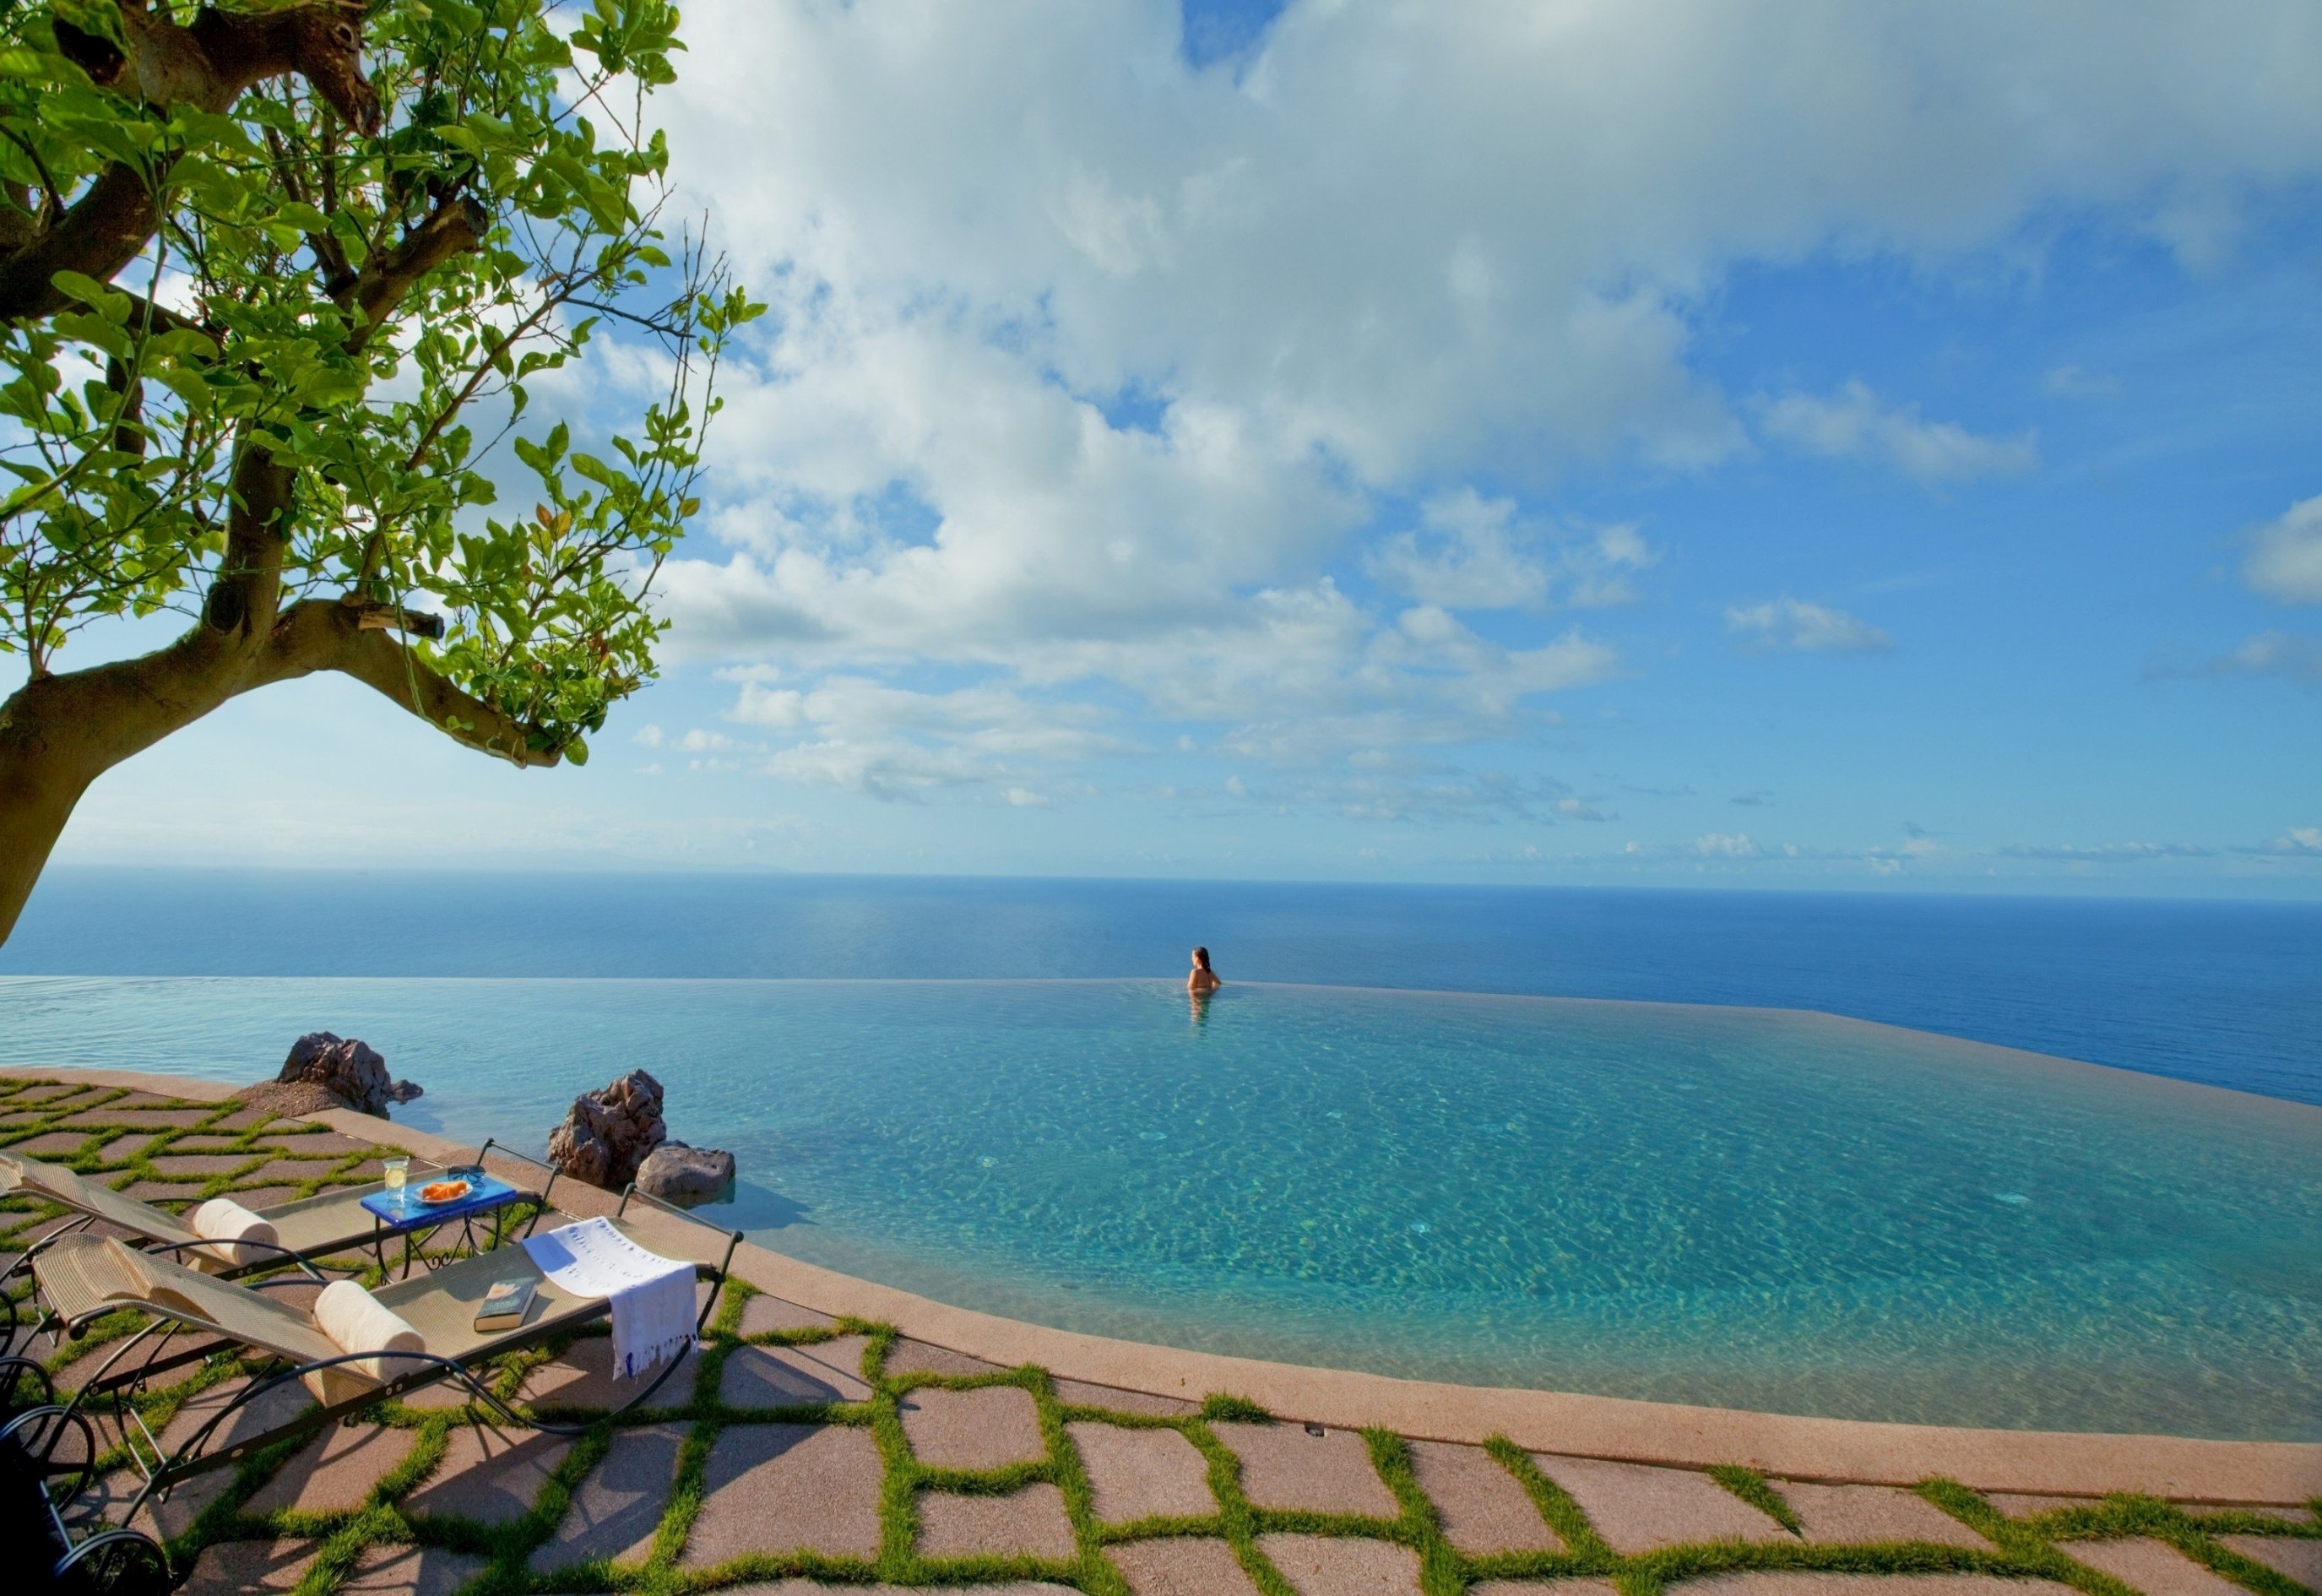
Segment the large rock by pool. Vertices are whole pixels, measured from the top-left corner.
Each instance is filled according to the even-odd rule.
[[[607,1189],[619,1189],[635,1180],[646,1158],[668,1138],[663,1114],[663,1089],[653,1075],[636,1069],[601,1089],[576,1096],[564,1122],[549,1136],[549,1160],[568,1177]]]
[[[635,1179],[638,1190],[679,1206],[690,1207],[730,1198],[736,1177],[736,1162],[731,1151],[694,1148],[681,1142],[668,1141],[654,1150],[641,1163]]]
[[[391,1104],[413,1101],[423,1095],[423,1089],[414,1082],[392,1080],[382,1055],[360,1039],[344,1039],[326,1031],[303,1034],[293,1045],[272,1086],[306,1089],[306,1101],[285,1093],[261,1094],[265,1105],[279,1113],[312,1112],[318,1106],[339,1106],[385,1118]],[[327,1104],[314,1096],[318,1092]]]

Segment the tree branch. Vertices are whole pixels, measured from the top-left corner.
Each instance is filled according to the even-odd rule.
[[[221,115],[254,84],[290,73],[304,77],[349,124],[374,135],[383,124],[383,103],[361,70],[361,6],[353,0],[328,0],[263,13],[228,13],[206,6],[184,28],[139,0],[122,0],[119,9],[126,51],[60,21],[55,28],[59,47],[99,84],[122,89],[161,107],[185,102]],[[108,167],[52,226],[0,259],[0,319],[12,321],[53,315],[68,302],[51,285],[56,272],[70,269],[107,283],[142,251],[160,225],[160,202],[145,174],[122,162]]]
[[[36,146],[11,129],[5,135],[26,157],[42,184],[43,198],[41,218],[43,223],[51,223],[63,214],[65,207],[59,185]]]
[[[267,636],[272,627],[279,601],[285,546],[281,522],[290,510],[295,473],[277,462],[265,447],[245,441],[233,467],[226,545],[219,570],[203,607],[202,626],[211,630],[249,637]]]
[[[334,671],[360,681],[466,746],[529,768],[553,766],[561,761],[561,750],[534,748],[535,729],[468,694],[384,630],[364,627],[361,609],[330,599],[314,599],[293,605],[275,628],[265,651],[237,692],[325,671]]]
[[[305,234],[309,249],[325,271],[325,291],[334,297],[355,281],[356,276],[339,241],[325,230]],[[272,158],[279,182],[295,202],[308,203],[308,196],[299,179],[297,168],[275,127],[263,128],[264,141]],[[324,169],[326,176],[330,170],[326,162]]]
[[[131,289],[121,289],[116,286],[114,290],[123,294],[131,301],[130,324],[142,331],[164,332],[182,330],[196,332],[215,343],[222,339],[218,331]]]
[[[445,635],[446,626],[442,615],[406,609],[398,604],[358,602],[352,605],[359,629],[400,631],[407,635],[439,640]]]
[[[49,793],[65,793],[63,813],[97,775],[205,715],[241,690],[271,638],[281,588],[282,544],[278,522],[289,505],[292,474],[262,448],[245,444],[234,463],[226,552],[198,621],[169,645],[153,652],[70,673],[37,675],[0,706],[0,776],[13,758],[35,774],[24,778]]]
[[[359,312],[363,322],[348,338],[350,351],[360,350],[423,277],[444,261],[480,247],[489,229],[491,216],[480,202],[470,197],[447,201],[436,208],[397,247],[370,260],[352,283],[333,298],[343,307]]]
[[[120,406],[112,429],[111,448],[142,460],[147,452],[147,437],[143,427],[142,380],[128,363],[116,356],[108,358],[105,375],[106,387],[120,397]]]
[[[554,766],[562,751],[533,748],[531,729],[471,697],[381,630],[364,629],[361,610],[331,600],[307,600],[292,606],[253,650],[246,637],[197,623],[172,644],[152,653],[60,675],[38,674],[0,702],[0,940],[13,926],[80,796],[97,775],[245,691],[322,670],[334,670],[364,683],[468,746],[527,767]]]
[[[57,271],[75,270],[98,281],[108,282],[138,256],[160,225],[160,205],[140,172],[118,162],[104,170],[55,225],[0,261],[0,320],[13,321],[50,316],[70,302],[51,282]]]

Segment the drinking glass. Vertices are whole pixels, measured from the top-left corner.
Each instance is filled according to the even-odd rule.
[[[383,1160],[383,1178],[386,1188],[390,1190],[398,1190],[405,1187],[409,1161],[408,1157],[389,1157]]]

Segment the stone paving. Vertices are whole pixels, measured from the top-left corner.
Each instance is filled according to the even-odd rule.
[[[880,1509],[883,1472],[875,1441],[867,1428],[830,1425],[738,1425],[721,1431],[708,1451],[701,1506],[686,1539],[680,1564],[690,1568],[711,1567],[770,1546],[842,1558],[875,1559],[883,1534]]]
[[[1117,1526],[1149,1518],[1205,1518],[1218,1510],[1209,1484],[1210,1462],[1186,1436],[1174,1428],[1129,1428],[1112,1424],[1082,1421],[1066,1425],[1066,1435],[1092,1484],[1091,1510],[1098,1523]]]
[[[1706,1474],[1625,1463],[1536,1455],[1531,1460],[1541,1474],[1563,1491],[1589,1519],[1604,1542],[1618,1554],[1634,1555],[1707,1539],[1778,1544],[1790,1534],[1778,1521],[1742,1499]]]
[[[630,1390],[611,1378],[605,1337],[590,1334],[510,1362],[495,1378],[518,1408],[580,1424],[577,1436],[497,1429],[441,1387],[191,1483],[140,1526],[164,1536],[191,1591],[418,1596],[599,1591],[783,1596],[964,1587],[1000,1596],[1080,1591],[1093,1596],[1997,1596],[2071,1588],[2092,1596],[2202,1596],[2322,1590],[2322,1526],[2314,1505],[2217,1509],[2143,1498],[1982,1497],[1940,1479],[1910,1489],[1767,1479],[1737,1465],[1708,1472],[1266,1420],[1228,1397],[1202,1404],[1055,1380],[1038,1368],[1002,1369],[868,1322],[838,1320],[736,1284],[722,1302],[702,1353],[643,1409],[613,1414]],[[224,1190],[299,1194],[369,1179],[378,1149],[333,1133],[204,1105],[88,1089],[57,1093],[0,1078],[0,1146],[9,1140],[129,1188],[167,1169],[187,1201]],[[197,1367],[142,1399],[146,1421],[175,1445],[252,1372],[230,1361]],[[0,1251],[17,1251],[57,1215],[23,1201],[0,1216]],[[118,1508],[131,1482],[114,1430],[105,1497]],[[34,1345],[56,1371],[94,1363],[86,1349]],[[279,1423],[305,1403],[295,1390],[270,1398],[260,1420]],[[150,1139],[120,1151],[127,1126]]]
[[[1435,1505],[1444,1535],[1455,1549],[1472,1557],[1514,1552],[1563,1552],[1567,1547],[1517,1478],[1479,1448],[1421,1440],[1406,1442],[1419,1486]]]

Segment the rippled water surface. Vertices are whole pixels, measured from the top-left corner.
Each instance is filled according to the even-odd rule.
[[[736,1151],[745,1181],[737,1220],[780,1251],[959,1303],[1082,1330],[1423,1377],[1923,1422],[2322,1439],[2322,1110],[1806,1013],[1236,984],[1200,1014],[1172,983],[24,978],[0,982],[0,1057],[175,1070],[245,1081],[305,1028],[363,1035],[429,1090],[413,1122],[538,1145],[574,1090],[643,1063],[667,1084],[674,1135]]]

